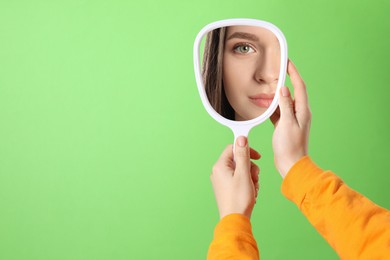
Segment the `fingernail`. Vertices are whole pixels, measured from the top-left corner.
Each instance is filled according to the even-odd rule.
[[[289,94],[289,89],[286,87],[284,85],[281,89],[282,96],[287,97],[288,97],[290,93]]]
[[[243,147],[245,147],[247,143],[247,139],[243,136],[241,136],[237,138],[237,142],[238,146]]]

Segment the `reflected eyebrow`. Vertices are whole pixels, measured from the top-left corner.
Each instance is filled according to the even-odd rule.
[[[234,33],[230,36],[229,36],[227,40],[229,40],[233,38],[237,38],[249,40],[254,41],[259,41],[259,39],[256,35],[248,33],[242,32],[236,32]]]

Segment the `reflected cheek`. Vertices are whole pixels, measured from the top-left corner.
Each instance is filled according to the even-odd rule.
[[[237,98],[237,97],[243,89],[242,85],[242,81],[240,79],[239,75],[235,75],[234,72],[235,71],[229,72],[228,71],[225,73],[224,80],[224,87],[226,95],[228,98],[228,99],[232,101],[233,98]]]
[[[227,97],[230,104],[234,107],[240,103],[244,101],[248,87],[251,85],[251,78],[250,74],[252,70],[248,67],[249,65],[247,61],[239,60],[235,59],[235,58],[228,55],[227,57],[225,56],[223,67],[223,76],[225,93]]]
[[[223,78],[224,80],[225,90],[232,92],[243,90],[245,85],[248,85],[250,78],[250,70],[241,64],[239,63],[229,63],[224,66],[223,71]]]

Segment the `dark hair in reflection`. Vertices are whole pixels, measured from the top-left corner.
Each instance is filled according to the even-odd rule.
[[[224,90],[223,79],[223,59],[225,39],[227,27],[221,27],[213,30],[207,34],[206,39],[204,50],[202,73],[202,76],[205,87],[205,90],[209,101],[214,110],[224,117],[231,120],[235,120],[235,113],[228,101]]]

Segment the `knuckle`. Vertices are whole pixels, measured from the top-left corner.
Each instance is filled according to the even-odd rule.
[[[220,172],[224,171],[224,169],[223,165],[219,164],[221,163],[215,163],[217,164],[213,165],[212,170],[212,175],[215,175],[220,173]]]
[[[307,106],[306,110],[306,114],[309,115],[307,116],[311,118],[312,117],[312,113],[310,108],[311,107]]]
[[[312,113],[309,108],[308,108],[305,114],[305,118],[308,123],[310,123],[312,118]]]
[[[212,168],[212,175],[219,171],[220,168],[218,164],[215,164]]]

